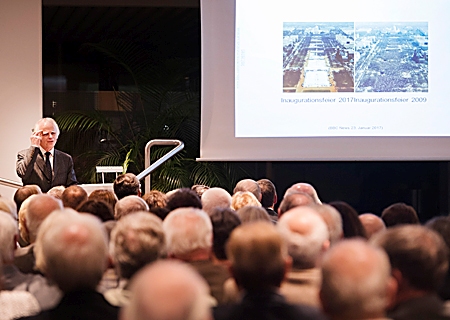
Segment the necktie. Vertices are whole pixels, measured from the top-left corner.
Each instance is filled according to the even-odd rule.
[[[52,169],[50,161],[50,157],[51,153],[50,152],[46,152],[45,155],[46,156],[45,165],[46,174],[50,181],[52,181]]]

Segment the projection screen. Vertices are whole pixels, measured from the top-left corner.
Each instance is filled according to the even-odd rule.
[[[355,0],[309,2],[286,0],[271,2],[252,0],[201,0],[202,65],[201,122],[201,152],[199,161],[311,161],[344,160],[450,160],[450,107],[448,101],[448,77],[450,73],[450,18],[450,0],[424,1],[382,0],[374,2]]]

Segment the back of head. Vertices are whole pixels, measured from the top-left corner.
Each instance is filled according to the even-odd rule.
[[[201,199],[202,203],[203,210],[209,214],[213,212],[215,208],[230,208],[231,204],[231,195],[224,189],[216,187],[213,187],[204,192]]]
[[[261,191],[260,187],[256,181],[251,179],[243,179],[237,183],[233,191],[233,195],[234,194],[240,191],[242,192],[246,191],[250,192],[255,196],[259,203],[260,200],[261,202]]]
[[[107,202],[100,200],[94,200],[88,199],[80,204],[77,208],[77,211],[81,213],[88,213],[93,215],[97,217],[103,222],[111,220],[114,220],[114,213],[112,208]]]
[[[52,196],[45,194],[37,194],[29,198],[30,200],[27,205],[25,212],[24,219],[24,226],[27,232],[21,233],[22,239],[32,244],[36,239],[37,233],[39,228],[41,224],[52,211],[64,209],[61,200],[57,199]]]
[[[197,252],[210,253],[212,248],[212,224],[208,215],[202,210],[195,208],[179,208],[170,212],[163,222],[163,228],[166,238],[167,251],[168,255],[177,258],[184,260],[190,260],[193,253]]]
[[[382,318],[390,301],[391,295],[395,289],[395,284],[390,276],[390,267],[387,255],[381,250],[368,244],[364,241],[359,239],[343,240],[331,248],[324,256],[322,262],[322,282],[320,296],[324,311],[333,319],[369,319]]]
[[[391,227],[380,233],[375,235],[371,238],[371,242],[381,247],[385,250],[389,257],[392,269],[398,269],[404,278],[408,281],[410,286],[416,289],[428,291],[436,291],[442,282],[448,268],[448,250],[441,236],[431,229],[418,225],[401,225],[399,226]]]
[[[236,211],[245,206],[257,206],[261,207],[260,203],[254,194],[248,191],[238,191],[233,194],[231,201],[231,208]]]
[[[343,238],[343,227],[342,218],[339,212],[333,207],[327,204],[323,204],[314,207],[319,214],[320,214],[327,225],[328,231],[329,231],[330,245],[333,245],[339,241]]]
[[[257,181],[257,182],[261,190],[261,203],[264,208],[269,208],[273,206],[277,201],[277,194],[275,186],[269,179],[261,179]]]
[[[234,229],[226,246],[228,258],[230,262],[232,274],[238,286],[243,288],[248,291],[253,292],[264,290],[273,290],[280,286],[285,274],[287,261],[289,261],[286,245],[281,236],[274,225],[269,222],[261,222],[263,221],[241,225]]]
[[[347,203],[343,201],[335,201],[328,204],[332,206],[340,213],[342,219],[343,227],[344,238],[360,237],[367,238],[363,225],[359,219],[357,211],[353,207]]]
[[[53,212],[43,223],[40,228],[38,234],[35,247],[36,263],[37,268],[56,283],[64,292],[87,289],[94,290],[100,280],[107,265],[108,258],[107,235],[99,219],[90,215],[82,215],[72,209],[67,208]]]
[[[200,199],[201,199],[203,195],[210,187],[205,185],[194,185],[190,188],[195,192],[196,192]]]
[[[395,225],[404,224],[420,224],[418,216],[415,209],[411,206],[407,205],[404,203],[395,203],[386,208],[382,212],[381,217],[388,228]]]
[[[0,196],[0,210],[9,213],[16,221],[18,217],[17,212],[17,208],[16,203],[11,200],[8,199]]]
[[[293,193],[300,192],[302,192],[308,194],[313,200],[315,204],[322,204],[322,203],[318,196],[317,192],[313,186],[311,184],[307,183],[296,183],[287,189],[284,195],[284,198]]]
[[[111,206],[113,210],[117,202],[117,198],[113,192],[109,190],[101,189],[96,189],[98,190],[94,190],[88,195],[88,200],[101,200],[106,202]]]
[[[169,196],[167,200],[166,208],[170,211],[174,210],[178,208],[187,207],[202,209],[202,203],[199,197],[196,192],[188,188],[181,188],[176,191]]]
[[[206,282],[196,271],[186,264],[172,260],[156,262],[146,267],[136,275],[133,279],[131,287],[132,297],[129,304],[123,310],[121,320],[127,320],[208,320],[212,318],[210,307],[211,301],[208,294],[209,288]]]
[[[122,278],[129,279],[140,269],[147,264],[156,260],[164,254],[165,250],[165,239],[162,227],[162,220],[153,214],[146,212],[135,212],[120,219],[112,231],[110,247],[112,256],[119,269],[119,273]]]
[[[113,189],[115,194],[119,200],[126,196],[133,195],[140,196],[140,183],[135,174],[130,173],[126,173],[118,176],[113,183]]]
[[[281,202],[278,211],[279,217],[281,216],[287,211],[295,207],[308,205],[312,205],[315,203],[312,197],[307,194],[303,192],[293,192],[293,193],[286,195]]]
[[[278,229],[287,243],[289,255],[293,258],[293,266],[299,269],[307,269],[316,267],[322,254],[329,246],[329,236],[327,226],[322,218],[313,207],[304,206],[297,207],[286,212],[279,220],[277,226]]]
[[[258,221],[263,221],[270,222],[272,221],[269,215],[265,209],[260,206],[248,205],[243,207],[242,207],[236,212],[238,216],[239,216],[242,223],[246,223]]]
[[[27,185],[19,188],[16,191],[13,199],[16,204],[17,208],[17,211],[19,211],[22,204],[28,197],[34,194],[38,194],[42,193],[42,192],[39,186],[35,185]]]
[[[13,262],[14,258],[15,244],[18,233],[16,221],[12,218],[10,214],[0,210],[0,260],[3,260],[7,264]]]
[[[75,209],[83,202],[87,200],[88,198],[87,192],[81,187],[77,185],[74,185],[67,187],[63,192],[61,197],[64,207]]]
[[[59,186],[55,186],[51,188],[46,193],[49,195],[53,196],[58,199],[62,199],[62,196],[66,188],[66,187],[61,185]]]
[[[155,208],[163,208],[165,207],[167,202],[167,198],[165,194],[163,192],[156,190],[151,190],[143,195],[142,198],[147,202],[150,211]]]
[[[115,206],[114,211],[114,216],[115,220],[119,220],[122,217],[128,214],[138,211],[148,211],[149,209],[147,203],[140,197],[135,195],[131,195],[123,198],[118,201]]]
[[[366,234],[369,239],[375,234],[386,229],[386,227],[382,219],[379,217],[371,213],[367,213],[359,215],[359,218],[365,230]]]
[[[227,260],[225,249],[225,245],[228,240],[231,233],[235,228],[241,224],[240,218],[235,211],[229,208],[222,208],[216,207],[209,215],[212,223],[213,229],[213,251],[216,258],[220,260]]]

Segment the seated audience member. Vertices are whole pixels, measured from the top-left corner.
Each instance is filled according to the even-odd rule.
[[[171,211],[163,222],[163,228],[166,238],[167,254],[169,258],[179,259],[188,263],[196,269],[205,279],[208,283],[212,295],[220,304],[223,299],[223,285],[229,274],[225,267],[219,264],[215,264],[212,259],[212,240],[213,233],[211,220],[205,212],[196,208],[180,208]]]
[[[116,204],[114,211],[114,216],[115,220],[119,220],[122,217],[128,214],[138,211],[149,211],[149,209],[147,203],[140,197],[135,195],[131,195],[123,198],[119,200]]]
[[[395,225],[404,224],[420,224],[418,216],[415,209],[411,206],[407,205],[404,203],[395,203],[386,208],[382,212],[381,217],[385,224],[387,228],[391,227]]]
[[[231,209],[235,210],[236,211],[245,206],[257,206],[261,207],[261,205],[257,198],[254,195],[254,194],[248,191],[239,191],[235,193],[234,193],[232,197],[231,204]]]
[[[7,320],[12,319],[16,319],[19,317],[30,316],[38,313],[40,309],[38,302],[34,296],[30,293],[25,291],[7,291],[3,290],[2,286],[2,282],[0,280],[0,318]],[[2,279],[3,272],[2,271],[2,257],[0,254],[0,279]]]
[[[169,212],[174,210],[178,208],[189,207],[195,208],[202,209],[202,203],[199,197],[196,192],[188,188],[182,188],[177,190],[168,197],[167,201],[166,208]]]
[[[193,185],[191,188],[191,190],[195,191],[199,197],[201,199],[204,192],[206,191],[211,187],[204,185]]]
[[[449,255],[449,262],[450,260],[450,219],[448,216],[444,217],[442,216],[433,218],[426,222],[425,226],[435,231],[440,234],[447,246],[448,251]],[[439,296],[444,300],[450,300],[450,267],[446,274],[446,276],[438,291]]]
[[[275,226],[271,223],[261,221],[249,224],[244,224],[238,227],[233,231],[227,244],[227,255],[230,261],[230,271],[238,287],[242,289],[244,293],[241,301],[237,304],[217,306],[214,310],[214,320],[231,319],[235,320],[244,319],[324,319],[318,310],[312,307],[289,304],[279,292],[279,288],[291,263],[291,259],[288,255],[286,245]]]
[[[393,275],[399,286],[392,305],[388,311],[388,317],[395,320],[428,319],[450,319],[450,314],[444,303],[436,293],[445,277],[448,267],[448,250],[441,236],[431,229],[418,225],[403,225],[388,228],[384,231],[371,237],[371,242],[383,248],[389,257]]]
[[[339,212],[333,207],[327,204],[320,205],[314,206],[314,209],[321,215],[327,226],[329,232],[330,242],[330,247],[342,240],[343,236],[343,229],[342,218]]]
[[[246,223],[258,221],[263,220],[263,221],[272,222],[272,220],[269,215],[265,209],[259,206],[248,205],[243,207],[242,207],[236,211],[237,215],[239,216],[242,223]]]
[[[17,209],[17,213],[19,211],[22,204],[25,199],[34,194],[38,194],[42,193],[42,192],[39,186],[35,185],[27,185],[25,186],[19,187],[14,194],[14,195],[13,199],[16,204]]]
[[[53,186],[49,191],[48,189],[47,194],[53,196],[58,199],[62,200],[62,195],[66,188],[65,186]]]
[[[241,224],[240,218],[235,211],[229,208],[224,208],[216,207],[209,215],[212,223],[213,231],[213,248],[214,258],[218,261],[224,263],[228,261],[225,250],[225,246],[231,233],[235,228]]]
[[[209,289],[207,284],[203,278],[193,269],[188,265],[175,261],[167,260],[156,262],[146,267],[136,275],[132,282],[131,289],[132,294],[130,302],[123,310],[120,320],[211,320],[211,298],[208,293]]]
[[[309,195],[303,192],[295,192],[293,193],[288,195],[283,198],[278,209],[278,218],[279,218],[287,211],[295,207],[309,205],[314,205],[315,203],[312,197]]]
[[[231,196],[225,189],[214,187],[209,189],[203,194],[201,199],[202,203],[203,210],[210,215],[216,208],[220,208],[229,209],[231,205]]]
[[[81,215],[72,209],[66,209],[53,212],[42,224],[36,240],[36,265],[46,276],[54,281],[65,294],[57,306],[51,309],[44,311],[37,315],[25,319],[117,319],[118,309],[110,305],[101,294],[94,291],[106,267],[108,259],[108,247],[106,234],[98,218],[88,215]]]
[[[13,217],[13,219],[17,221],[18,217],[17,207],[15,203],[15,202],[0,196],[0,211],[3,211],[9,214]]]
[[[16,247],[14,245],[18,235],[16,221],[5,212],[0,211],[0,254],[4,263],[3,270],[3,278],[0,278],[3,282],[3,290],[26,291],[32,294],[39,304],[41,309],[46,309],[55,306],[61,297],[61,294],[59,290],[56,286],[50,284],[45,278],[40,275],[26,274],[22,273],[14,264],[14,251]],[[2,319],[2,313],[0,310],[0,319]]]
[[[88,200],[101,200],[106,202],[110,205],[114,212],[114,210],[115,206],[118,200],[114,193],[114,192],[108,190],[102,189],[96,189],[98,190],[94,190],[88,195]]]
[[[368,239],[369,239],[375,234],[386,229],[386,227],[382,219],[376,215],[371,213],[365,213],[359,215],[359,219],[361,222],[363,226],[366,233]]]
[[[136,176],[131,173],[120,174],[114,181],[113,184],[113,189],[116,196],[118,200],[130,195],[141,196],[140,183]]]
[[[343,227],[343,232],[344,238],[348,238],[357,237],[367,238],[363,225],[359,219],[357,211],[351,206],[347,203],[342,201],[335,201],[328,204],[332,206],[340,213],[342,219]]]
[[[322,262],[322,281],[320,295],[323,309],[331,320],[366,319],[385,319],[386,310],[396,290],[396,281],[391,277],[389,260],[386,253],[361,239],[354,239],[350,240],[344,240],[332,247],[324,256]],[[410,318],[411,320],[420,318]]]
[[[298,192],[302,192],[308,194],[313,200],[315,204],[322,204],[322,203],[318,196],[317,192],[314,187],[310,184],[306,183],[296,183],[286,190],[284,197],[286,197],[291,194]]]
[[[80,204],[77,208],[76,210],[81,213],[88,213],[93,215],[97,217],[103,222],[109,221],[110,220],[114,220],[114,213],[112,208],[107,202],[100,200],[90,200],[88,199]]]
[[[71,208],[75,210],[80,204],[88,199],[88,197],[87,193],[82,187],[77,185],[73,185],[68,187],[63,191],[61,199],[63,203],[64,207]]]
[[[63,207],[62,201],[46,194],[37,194],[29,197],[22,205],[21,210],[23,214],[19,215],[19,229],[22,239],[29,245],[21,249],[16,255],[14,263],[22,273],[40,273],[34,268],[35,264],[34,245],[39,227],[49,214],[55,210],[61,210]]]
[[[111,235],[110,250],[113,262],[122,282],[118,288],[107,290],[104,294],[107,301],[113,305],[121,307],[127,304],[130,296],[129,287],[129,280],[133,277],[135,273],[146,265],[162,257],[165,253],[165,240],[162,228],[162,220],[155,215],[144,212],[135,212],[124,217],[118,221]]]
[[[260,203],[262,195],[260,187],[256,181],[251,179],[243,179],[237,183],[233,191],[233,195],[234,194],[238,192],[243,192],[247,191],[253,194]]]
[[[167,201],[167,197],[163,192],[156,190],[151,190],[142,196],[143,200],[147,203],[149,207],[149,211],[155,214],[163,220],[164,220],[168,213],[169,212],[166,207]]]
[[[266,210],[272,220],[275,222],[278,220],[278,215],[276,211],[274,211],[274,207],[278,200],[277,195],[276,188],[272,181],[268,179],[261,179],[257,181],[257,182],[261,190],[261,203],[262,207]]]

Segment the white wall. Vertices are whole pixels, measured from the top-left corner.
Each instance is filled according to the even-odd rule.
[[[5,0],[0,0],[0,124],[0,177],[21,182],[15,171],[15,165],[17,151],[29,147],[31,130],[37,120],[42,117],[42,53],[41,0],[21,0],[17,1]],[[11,199],[16,189],[0,185],[0,194]]]

